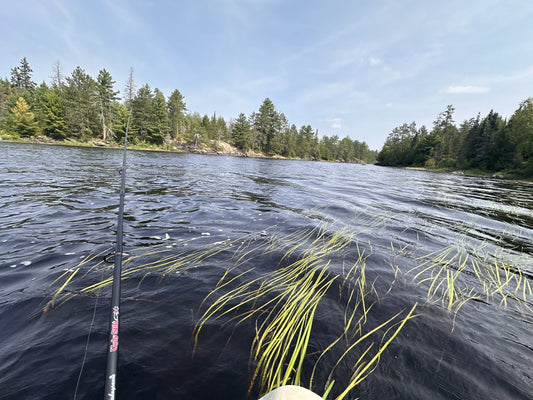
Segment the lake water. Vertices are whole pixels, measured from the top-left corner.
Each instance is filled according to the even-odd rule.
[[[375,368],[346,398],[366,399],[533,399],[533,184],[440,173],[381,168],[376,166],[135,151],[129,151],[124,233],[126,279],[123,284],[118,389],[118,399],[256,399],[262,389],[256,385],[249,391],[254,362],[249,351],[262,315],[236,323],[246,308],[207,322],[202,329],[193,355],[195,324],[222,289],[208,297],[222,277],[233,284],[269,279],[270,273],[315,253],[318,268],[326,267],[333,282],[318,305],[309,342],[310,356],[303,366],[306,384],[318,353],[342,333],[348,309],[360,318],[362,312],[340,288],[356,277],[347,272],[358,261],[365,266],[368,310],[366,323],[319,362],[313,388],[320,395],[334,364],[355,339],[399,313],[404,317],[416,302],[416,317],[408,321],[385,350]],[[101,259],[112,251],[115,235],[122,154],[120,150],[0,143],[0,399],[103,399],[110,288],[82,290],[111,276],[110,266]],[[398,326],[400,316],[358,346],[354,346],[335,369],[332,399],[349,383],[355,363],[372,342],[370,356]],[[87,355],[83,362],[89,332]]]

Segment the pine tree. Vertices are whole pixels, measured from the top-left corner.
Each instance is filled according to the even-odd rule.
[[[341,159],[345,162],[353,161],[355,158],[355,153],[352,140],[348,137],[345,137],[340,141],[339,146],[339,154]]]
[[[297,151],[298,147],[297,143],[298,139],[298,129],[295,124],[291,124],[288,134],[288,152],[287,156],[293,158],[297,156]]]
[[[250,138],[250,146],[251,150],[263,151],[261,134],[258,129],[259,119],[259,114],[255,112],[252,112],[249,117],[251,133]]]
[[[145,83],[138,91],[132,102],[133,114],[130,129],[132,133],[132,140],[139,142],[148,142],[150,139],[152,134],[155,129],[154,118],[154,95],[149,85]]]
[[[18,66],[11,68],[11,78],[10,82],[12,87],[16,88],[20,88],[22,86],[21,79],[21,75]]]
[[[185,113],[187,110],[184,98],[180,92],[177,89],[172,92],[167,102],[169,118],[170,130],[171,137],[176,139],[179,138],[179,135],[184,133],[185,125],[184,127]]]
[[[514,157],[514,164],[528,176],[533,176],[533,98],[529,98],[522,102],[519,107],[512,116],[509,121],[509,129],[508,133],[512,144],[514,145],[516,149]]]
[[[419,167],[424,166],[433,153],[433,145],[426,127],[423,124],[414,134],[411,143],[411,149],[409,155],[410,165]],[[379,160],[379,154],[378,157]]]
[[[38,123],[40,127],[44,127],[44,123],[46,116],[45,106],[46,100],[47,95],[50,90],[47,84],[44,82],[36,88],[34,95],[32,109],[35,115],[35,118]]]
[[[232,135],[233,145],[243,152],[247,152],[250,148],[251,144],[250,140],[251,136],[250,124],[244,113],[240,113],[237,119],[235,120],[232,131]]]
[[[228,126],[225,121],[223,117],[218,117],[217,119],[216,117],[215,129],[215,133],[216,139],[220,141],[221,140],[229,141],[231,137],[230,136],[228,130]]]
[[[64,140],[67,136],[67,124],[65,114],[65,109],[64,102],[59,92],[59,89],[51,89],[45,94],[44,110],[45,114],[44,121],[43,133],[57,140]]]
[[[97,97],[96,86],[96,82],[79,66],[75,68],[70,77],[66,77],[67,85],[65,88],[65,106],[68,128],[69,132],[76,137],[83,140],[93,137],[100,132],[101,127],[98,116],[100,115],[99,101]]]
[[[30,107],[24,99],[23,97],[19,97],[15,105],[11,110],[13,117],[13,129],[16,134],[22,137],[26,137],[35,135],[38,130],[38,125],[35,120],[34,113],[30,111]]]
[[[21,65],[19,69],[21,78],[22,87],[30,92],[32,92],[35,90],[36,86],[35,82],[32,81],[32,77],[33,71],[30,67],[26,57],[24,57],[21,61]]]
[[[338,153],[339,139],[337,135],[333,135],[332,137],[324,136],[320,142],[320,159],[331,161],[339,159]]]
[[[437,119],[434,123],[434,127],[431,133],[435,145],[432,157],[436,163],[442,166],[450,167],[455,165],[458,152],[461,145],[458,139],[459,137],[459,132],[455,126],[453,118],[453,114],[455,110],[452,105],[448,105],[446,110],[438,115]]]
[[[114,90],[114,82],[109,72],[104,69],[99,71],[99,74],[97,78],[96,91],[98,95],[100,106],[100,117],[102,125],[102,140],[106,142],[110,125],[111,127],[113,122],[113,117],[111,105],[114,101],[118,100],[117,94],[120,92]]]
[[[8,100],[12,93],[12,88],[10,83],[6,78],[5,80],[0,78],[0,119],[1,119],[9,112],[8,101]]]
[[[410,165],[413,161],[417,150],[413,150],[414,143],[418,144],[419,138],[417,135],[416,123],[413,121],[411,124],[405,123],[393,129],[388,136],[384,145],[377,158],[378,162],[383,165],[402,166]],[[433,145],[431,151],[434,147]]]
[[[491,169],[495,166],[495,161],[490,162],[491,152],[494,155],[493,147],[497,137],[504,128],[504,122],[498,114],[491,110],[487,116],[480,121],[479,119],[472,124],[471,128],[466,137],[464,142],[463,153],[466,157],[466,166],[470,168],[487,169]]]
[[[312,156],[313,148],[314,140],[313,142],[314,136],[313,128],[309,125],[301,127],[298,133],[297,146],[297,156],[300,158],[307,158]]]
[[[275,136],[278,132],[278,115],[272,102],[268,97],[263,102],[259,109],[259,113],[256,115],[255,128],[257,130],[262,149],[269,155],[272,151],[272,146]]]
[[[187,115],[185,119],[186,129],[186,140],[196,148],[200,147],[200,145],[206,141],[207,137],[207,133],[204,128],[203,123],[203,117],[197,112]]]
[[[284,157],[288,157],[290,145],[290,131],[289,122],[287,118],[284,113],[278,113],[278,126],[279,132],[275,137],[273,143],[273,150],[275,153],[283,155]]]
[[[164,95],[157,87],[154,91],[153,110],[154,108],[154,128],[149,138],[150,142],[160,145],[164,142],[166,137],[169,133],[169,119],[166,100]]]
[[[201,120],[201,126],[203,130],[207,135],[207,139],[211,139],[210,140],[214,139],[214,131],[211,122],[210,118],[206,115],[204,115]]]
[[[119,143],[123,144],[128,118],[130,111],[126,106],[126,105],[118,102],[111,103],[112,113],[114,117],[112,123],[112,130],[114,134],[115,140]]]
[[[37,85],[32,81],[32,77],[33,71],[29,65],[29,64],[25,56],[20,62],[20,66],[12,68],[11,73],[11,83],[13,87],[29,91],[31,93],[33,93]]]

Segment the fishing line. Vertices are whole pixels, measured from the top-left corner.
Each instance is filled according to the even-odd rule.
[[[94,303],[93,313],[90,325],[89,330],[85,347],[84,356],[82,362],[75,389],[73,400],[76,400],[78,391],[87,357],[90,340],[94,324],[98,302],[100,295],[102,289],[100,288],[96,294],[95,305]],[[102,282],[104,273],[103,274],[104,269],[102,269],[101,280]]]

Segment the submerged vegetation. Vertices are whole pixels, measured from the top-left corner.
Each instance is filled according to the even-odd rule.
[[[231,332],[241,330],[250,336],[250,359],[249,388],[264,393],[287,383],[307,387],[327,399],[342,400],[354,395],[354,389],[377,368],[380,359],[411,318],[424,313],[418,302],[426,303],[427,307],[438,307],[450,314],[450,330],[454,327],[455,317],[466,303],[473,300],[531,311],[532,289],[531,258],[512,249],[506,251],[458,233],[456,242],[443,248],[420,253],[416,242],[400,247],[391,241],[390,248],[379,248],[380,260],[386,253],[391,265],[390,273],[377,276],[366,265],[374,260],[374,246],[363,239],[368,230],[381,230],[395,218],[367,213],[360,231],[356,231],[339,222],[324,222],[313,228],[283,233],[275,228],[241,238],[218,241],[187,251],[175,243],[164,247],[145,248],[125,259],[122,279],[134,279],[138,287],[148,275],[157,276],[161,285],[164,277],[202,267],[209,259],[216,258],[218,264],[227,265],[215,287],[208,290],[202,303],[197,305],[196,324],[191,338],[195,349],[202,345],[206,325],[229,327]],[[101,254],[89,257],[57,278],[55,292],[45,308],[46,312],[81,293],[91,293],[111,283],[110,279],[98,278],[105,270]],[[396,304],[398,298],[390,297],[396,287],[406,285],[420,287],[423,296],[409,304]],[[343,318],[327,319],[334,306]],[[266,263],[272,267],[259,270],[255,267]],[[417,237],[430,233],[418,232]]]
[[[465,303],[471,300],[484,301],[488,303],[496,302],[506,307],[511,303],[520,310],[525,307],[533,311],[529,302],[533,294],[532,287],[530,281],[532,277],[531,272],[521,267],[528,261],[509,251],[497,250],[491,251],[488,243],[482,243],[475,247],[468,243],[465,237],[460,237],[457,242],[435,252],[417,257],[418,264],[408,272],[414,282],[427,288],[427,302],[440,301],[447,310],[456,314]],[[477,280],[476,285],[472,284],[472,280]]]
[[[81,143],[94,142],[100,145],[115,145],[122,141],[125,133],[128,110],[132,107],[133,111],[128,140],[135,146],[171,150],[204,151],[220,151],[221,141],[233,145],[242,154],[255,154],[315,160],[374,163],[378,151],[371,151],[367,144],[347,137],[340,139],[337,135],[318,137],[318,132],[309,125],[297,126],[290,123],[284,113],[277,111],[272,101],[267,97],[257,111],[247,116],[243,113],[227,122],[215,113],[211,116],[187,110],[184,96],[177,88],[167,98],[158,88],[152,89],[147,83],[136,89],[132,73],[126,87],[124,99],[119,99],[119,92],[115,90],[115,82],[109,72],[102,68],[96,80],[78,66],[65,78],[58,62],[54,68],[52,82],[39,85],[32,81],[32,70],[26,58],[22,58],[20,65],[11,69],[11,79],[0,79],[0,137],[6,139],[39,139]]]

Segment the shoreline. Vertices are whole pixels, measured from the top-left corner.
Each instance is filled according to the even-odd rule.
[[[479,177],[498,179],[506,181],[513,181],[525,183],[533,184],[533,178],[526,178],[503,172],[495,172],[464,169],[466,170],[458,169],[444,168],[440,169],[436,168],[416,167],[390,167],[393,168],[398,168],[408,170],[431,172],[440,173],[446,173],[454,175],[464,176]]]
[[[246,153],[242,152],[235,147],[226,142],[220,141],[213,141],[212,145],[220,146],[221,150],[216,150],[205,144],[197,148],[183,142],[178,142],[161,146],[128,144],[128,149],[133,151],[138,150],[143,151],[194,154],[212,155],[269,159],[278,159],[302,161],[330,162],[334,163],[357,164],[366,165],[368,164],[360,160],[351,162],[347,162],[336,160],[323,160],[292,158],[275,155],[271,156],[255,152],[251,150]],[[444,169],[420,167],[403,167],[381,166],[387,168],[395,168],[409,170],[451,174],[465,176],[482,177],[533,184],[533,178],[526,178],[503,172],[496,172],[473,170],[465,170],[446,168]],[[111,142],[107,143],[97,140],[92,140],[88,142],[84,142],[69,140],[56,140],[43,136],[39,136],[32,138],[21,138],[17,139],[11,138],[7,139],[0,137],[0,142],[15,143],[38,144],[60,146],[85,147],[107,149],[121,149],[124,147],[117,143]],[[379,164],[370,164],[379,166]]]
[[[285,159],[285,157],[279,156],[269,156],[251,151],[246,154],[223,141],[225,150],[217,151],[206,145],[196,148],[193,146],[182,143],[177,145],[169,144],[161,146],[149,145],[143,145],[128,143],[128,150],[135,150],[159,152],[186,153],[195,154],[218,155],[223,155],[243,157],[270,158],[275,159]],[[59,146],[82,147],[109,149],[122,149],[124,146],[114,142],[105,142],[97,140],[93,140],[85,142],[72,140],[57,140],[42,136],[38,136],[31,138],[4,138],[0,137],[0,142],[12,143],[37,144]]]
[[[135,150],[161,152],[196,154],[242,157],[269,159],[326,162],[367,165],[364,161],[358,160],[346,162],[338,160],[307,159],[286,157],[279,155],[269,155],[249,150],[245,153],[239,150],[227,142],[214,140],[210,145],[216,146],[219,150],[213,148],[206,144],[202,144],[198,147],[182,142],[176,142],[160,146],[132,144],[128,142],[128,150]],[[114,142],[104,142],[100,140],[93,140],[85,142],[70,140],[56,140],[42,135],[30,138],[2,138],[0,135],[0,142],[35,144],[63,146],[84,147],[107,149],[122,149],[124,146]]]

